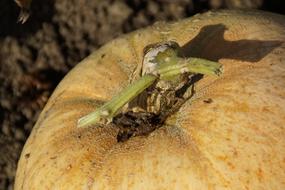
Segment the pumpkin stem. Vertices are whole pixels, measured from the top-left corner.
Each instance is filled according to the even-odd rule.
[[[200,58],[182,58],[175,54],[169,54],[169,57],[165,57],[165,55],[159,54],[154,59],[159,63],[157,67],[152,71],[144,75],[138,80],[131,84],[124,90],[116,96],[95,111],[79,119],[77,126],[80,127],[85,127],[96,124],[100,122],[107,123],[111,122],[112,120],[118,113],[121,108],[136,97],[147,88],[151,86],[156,80],[168,80],[184,73],[193,73],[202,74],[215,75],[219,76],[222,72],[222,65],[219,63]]]

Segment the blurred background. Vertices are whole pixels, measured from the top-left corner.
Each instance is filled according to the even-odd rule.
[[[31,15],[25,24],[16,23],[20,8],[11,0],[0,0],[0,7],[0,190],[13,189],[13,185],[17,162],[22,148],[39,114],[55,87],[68,71],[75,66],[78,62],[105,43],[120,35],[152,24],[157,21],[173,21],[215,9],[259,9],[281,14],[285,14],[285,0],[279,0],[91,0],[34,0],[31,5]]]

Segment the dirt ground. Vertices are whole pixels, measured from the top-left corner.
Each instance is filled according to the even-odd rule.
[[[229,8],[256,8],[278,13],[285,14],[285,1],[279,0],[190,0],[106,0],[62,0],[58,1],[50,0],[32,1],[32,14],[27,23],[22,25],[16,22],[19,9],[12,0],[0,0],[0,6],[0,122],[0,190],[13,189],[13,185],[17,162],[22,148],[40,112],[47,101],[53,90],[66,73],[82,59],[108,41],[120,35],[151,24],[158,20],[170,21],[177,20],[212,9]]]

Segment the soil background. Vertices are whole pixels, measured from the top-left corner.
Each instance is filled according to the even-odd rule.
[[[120,35],[152,24],[157,21],[174,21],[213,9],[224,9],[243,8],[260,9],[285,15],[285,0],[279,0],[156,0],[48,0],[32,1],[31,16],[25,24],[16,23],[20,8],[11,0],[0,0],[0,6],[0,190],[13,189],[14,178],[18,159],[22,148],[40,112],[54,89],[66,73],[85,57],[108,41]]]

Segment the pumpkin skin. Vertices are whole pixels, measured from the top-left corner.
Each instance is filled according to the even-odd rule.
[[[41,114],[24,148],[18,164],[15,186],[15,190],[80,189],[208,189],[267,189],[285,189],[285,17],[265,12],[231,11],[222,11],[218,12],[210,12],[175,23],[158,23],[154,25],[123,36],[110,42],[84,60],[68,73],[55,90]],[[167,40],[174,40],[180,44],[185,55],[205,58],[222,63],[225,71],[221,77],[205,76],[195,84],[195,96],[184,104],[178,112],[167,119],[165,125],[146,136],[136,136],[124,142],[117,142],[118,129],[113,126],[76,128],[77,120],[95,109],[120,91],[132,80],[139,76],[143,55],[143,49],[146,45]]]

